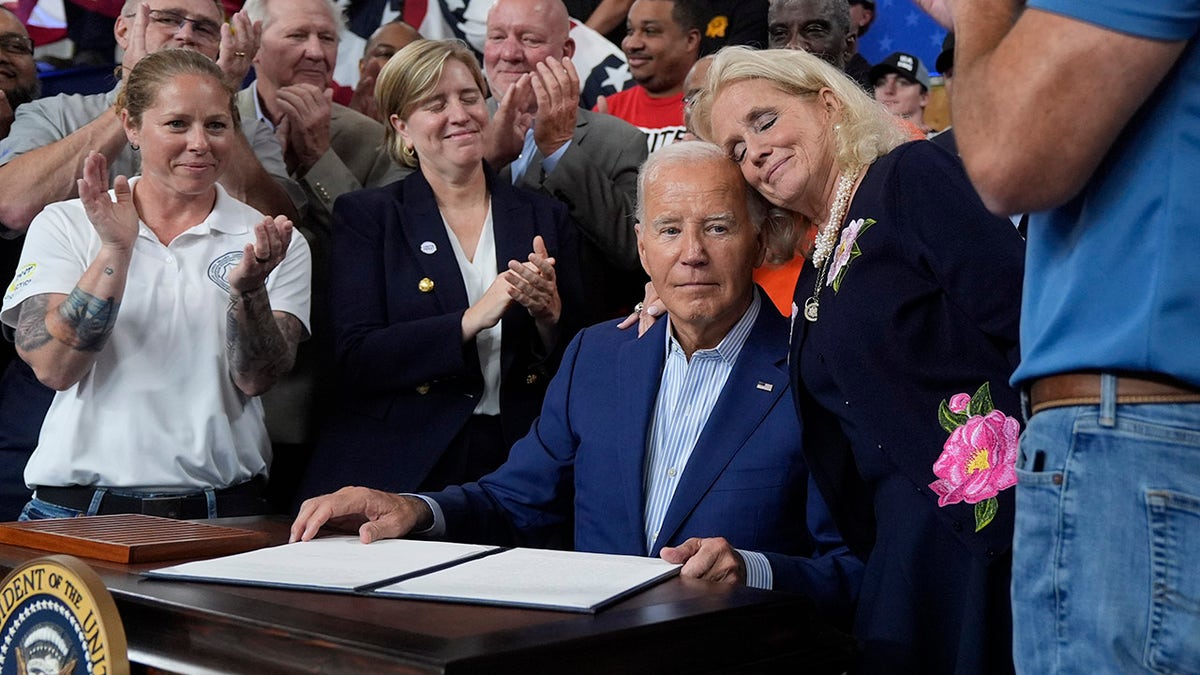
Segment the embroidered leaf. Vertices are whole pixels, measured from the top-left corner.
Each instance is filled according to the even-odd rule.
[[[992,521],[998,512],[998,501],[995,496],[975,504],[976,533],[980,531]]]
[[[835,278],[832,286],[835,293],[837,293],[848,269],[850,264],[853,260],[861,255],[861,251],[855,243],[845,264],[841,266]]]
[[[967,421],[968,415],[964,413],[956,413],[950,410],[947,402],[944,399],[940,404],[938,412],[939,422],[943,428],[948,433],[953,433],[956,429]]]
[[[836,294],[840,289],[841,284],[851,261],[863,254],[856,242],[858,237],[877,221],[873,218],[868,218],[857,223],[852,223],[842,234],[838,248],[849,243],[851,250],[844,263],[837,266],[833,277],[828,283]],[[834,256],[838,250],[835,248]]]
[[[968,416],[983,416],[995,409],[990,392],[990,383],[984,382],[983,384],[971,398],[966,411]]]

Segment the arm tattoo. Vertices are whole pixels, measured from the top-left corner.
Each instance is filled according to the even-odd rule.
[[[46,316],[49,299],[49,295],[41,294],[30,297],[21,303],[18,318],[15,336],[15,342],[18,347],[25,352],[33,352],[45,345],[53,339],[46,324]]]
[[[231,293],[227,313],[227,325],[226,346],[231,369],[236,374],[277,377],[291,369],[296,345],[299,341],[299,330],[292,325],[299,322],[288,316],[289,321],[277,321],[271,308],[265,287],[244,294]],[[239,313],[243,319],[239,322]]]
[[[106,343],[116,321],[119,304],[114,298],[101,299],[75,287],[58,308],[59,317],[68,327],[73,328],[73,333],[65,336],[64,342],[79,351],[100,351]]]

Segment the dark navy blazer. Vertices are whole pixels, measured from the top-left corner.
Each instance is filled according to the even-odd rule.
[[[546,396],[541,415],[528,435],[512,447],[507,463],[478,482],[429,494],[443,508],[449,539],[538,546],[573,525],[575,550],[657,556],[663,546],[676,546],[691,537],[724,537],[737,548],[764,553],[771,563],[775,588],[807,593],[828,611],[844,615],[856,594],[863,564],[845,548],[817,491],[811,487],[801,448],[801,429],[791,401],[787,367],[788,323],[764,300],[763,308],[689,459],[653,547],[647,552],[644,537],[644,476],[648,435],[664,364],[666,321],[659,321],[642,339],[607,322],[585,330],[571,343]]]
[[[470,417],[484,389],[475,342],[462,343],[461,319],[469,304],[461,273],[430,184],[419,171],[397,183],[345,194],[335,202],[331,277],[336,367],[342,384],[341,403],[324,425],[301,495],[312,496],[353,484],[391,491],[414,491]],[[557,282],[563,309],[560,321],[561,337],[550,350],[542,346],[534,321],[524,307],[515,302],[503,316],[500,401],[502,430],[508,445],[525,434],[538,411],[545,389],[578,322],[571,318],[582,309],[573,227],[561,202],[508,184],[488,172],[498,271],[506,271],[508,260],[526,261],[535,235],[541,235],[556,263]]]

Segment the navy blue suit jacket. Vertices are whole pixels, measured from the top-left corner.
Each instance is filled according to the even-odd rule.
[[[305,498],[353,484],[391,491],[415,491],[449,444],[469,420],[484,388],[475,342],[462,343],[461,319],[469,304],[461,273],[430,184],[419,171],[400,182],[346,194],[335,202],[332,259],[332,296],[336,366],[342,383],[341,403],[325,423],[301,493]],[[573,229],[564,206],[553,199],[505,183],[488,174],[498,270],[504,272],[510,259],[526,261],[535,235],[541,235],[556,263],[557,282],[562,304],[561,337],[551,350],[542,345],[534,321],[524,307],[514,302],[503,317],[500,401],[502,430],[508,445],[524,435],[539,409],[547,385],[578,322],[571,317],[582,309]]]
[[[506,544],[541,545],[573,527],[575,550],[657,556],[663,546],[677,546],[690,537],[724,537],[737,548],[761,552],[770,560],[776,589],[805,592],[829,612],[845,615],[857,591],[862,565],[843,544],[817,491],[811,488],[801,449],[801,429],[791,401],[787,367],[788,323],[771,308],[764,295],[764,306],[688,461],[654,546],[647,552],[644,537],[644,470],[649,429],[664,365],[666,321],[659,321],[642,339],[607,322],[585,330],[572,341],[549,388],[540,417],[526,437],[513,446],[507,463],[478,482],[426,495],[439,502],[446,520],[448,539]]]

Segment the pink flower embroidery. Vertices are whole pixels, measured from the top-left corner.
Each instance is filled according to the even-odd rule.
[[[994,497],[1001,491],[1015,485],[1017,480],[1015,466],[1020,428],[1018,421],[997,410],[993,410],[984,415],[970,417],[952,432],[932,470],[940,478],[928,486],[939,495],[939,506],[943,507],[960,502],[975,504]]]
[[[950,436],[932,468],[938,479],[928,485],[939,497],[939,506],[943,507],[963,502],[975,505],[976,533],[993,521],[999,510],[998,493],[1015,485],[1017,481],[1015,466],[1020,428],[1018,421],[995,409],[990,392],[990,384],[985,381],[973,395],[960,393],[941,401],[938,412],[939,423]]]
[[[950,410],[956,413],[961,413],[966,411],[972,397],[965,393],[960,393],[950,398],[948,406]]]
[[[839,290],[842,278],[849,263],[862,252],[856,245],[858,237],[877,221],[873,219],[865,219],[861,218],[848,223],[842,231],[838,244],[833,251],[829,270],[827,276],[826,285],[834,288],[835,292]]]

